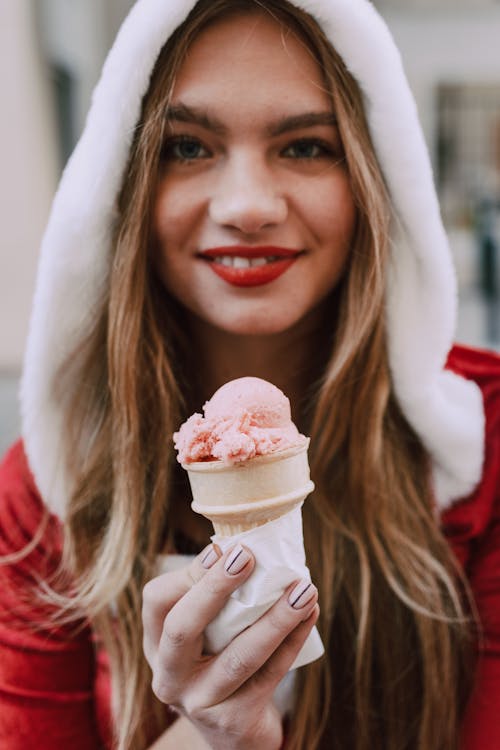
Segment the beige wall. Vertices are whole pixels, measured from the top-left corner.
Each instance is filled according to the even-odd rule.
[[[38,52],[29,0],[0,0],[0,87],[2,106],[0,141],[0,196],[1,218],[0,267],[0,372],[17,372],[20,368],[27,330],[39,242],[46,220],[57,174],[55,136],[48,98],[47,86]]]
[[[0,248],[0,373],[16,373],[20,371],[27,332],[40,242],[58,177],[59,157],[46,59],[61,63],[74,75],[77,85],[74,117],[77,131],[81,131],[89,103],[90,97],[107,50],[122,20],[132,4],[131,0],[0,0],[0,92],[2,103],[0,154],[2,169],[0,173],[0,198],[2,230]],[[43,56],[40,48],[43,42]]]

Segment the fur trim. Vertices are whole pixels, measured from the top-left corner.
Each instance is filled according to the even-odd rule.
[[[441,219],[428,154],[399,55],[387,27],[368,0],[299,0],[296,4],[316,18],[358,82],[364,95],[371,134],[394,205],[391,267],[387,286],[387,314],[390,364],[396,395],[406,416],[434,459],[436,492],[441,509],[469,493],[480,480],[483,460],[484,420],[482,400],[478,387],[442,369],[452,342],[456,311],[456,286],[451,256]],[[63,442],[60,407],[52,389],[59,367],[84,334],[108,274],[111,234],[115,205],[143,95],[147,89],[151,70],[165,41],[195,5],[195,0],[139,0],[126,19],[104,66],[102,77],[95,91],[85,131],[62,177],[42,244],[40,261],[21,389],[23,432],[28,458],[41,493],[52,511],[63,517],[70,489],[62,466]]]

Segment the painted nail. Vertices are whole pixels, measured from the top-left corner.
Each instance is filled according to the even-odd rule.
[[[229,574],[234,575],[240,573],[250,560],[251,557],[248,551],[243,548],[241,544],[237,544],[228,557],[225,563],[225,569]]]
[[[201,561],[202,566],[206,569],[209,569],[219,558],[219,556],[214,546],[215,545],[210,545]]]
[[[288,602],[291,607],[295,609],[299,609],[303,607],[312,600],[316,593],[316,588],[310,580],[303,579],[296,585],[288,597]]]

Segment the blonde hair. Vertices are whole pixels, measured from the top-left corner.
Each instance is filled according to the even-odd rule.
[[[156,65],[137,128],[121,195],[109,283],[93,325],[62,374],[60,397],[64,399],[68,437],[68,468],[76,481],[66,524],[63,569],[73,571],[72,596],[53,598],[63,608],[86,613],[110,657],[117,747],[121,750],[144,750],[169,722],[166,709],[152,696],[150,672],[143,655],[140,616],[142,586],[155,574],[156,559],[168,533],[175,459],[168,438],[187,414],[197,386],[189,376],[189,352],[176,321],[181,311],[161,288],[144,249],[150,245],[151,208],[165,124],[164,112],[177,72],[189,46],[201,29],[231,11],[265,9],[301,40],[320,65],[337,116],[358,213],[356,234],[347,272],[335,292],[337,313],[324,337],[331,341],[331,351],[319,383],[315,383],[303,412],[311,433],[311,464],[316,490],[304,507],[304,529],[309,566],[320,593],[321,615],[319,625],[328,656],[298,672],[300,700],[292,720],[287,748],[296,750],[326,747],[359,750],[449,750],[457,746],[460,714],[466,695],[471,642],[466,611],[466,586],[434,517],[428,456],[402,415],[393,395],[385,345],[384,290],[391,217],[385,187],[369,136],[359,89],[315,20],[284,0],[202,0],[167,42]],[[179,382],[193,387],[182,396]]]

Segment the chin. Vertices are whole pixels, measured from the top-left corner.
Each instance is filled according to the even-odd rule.
[[[294,316],[286,316],[262,314],[260,315],[242,315],[235,318],[225,318],[224,320],[210,321],[213,326],[233,335],[250,336],[269,336],[283,333],[293,327],[300,319],[300,317]]]

